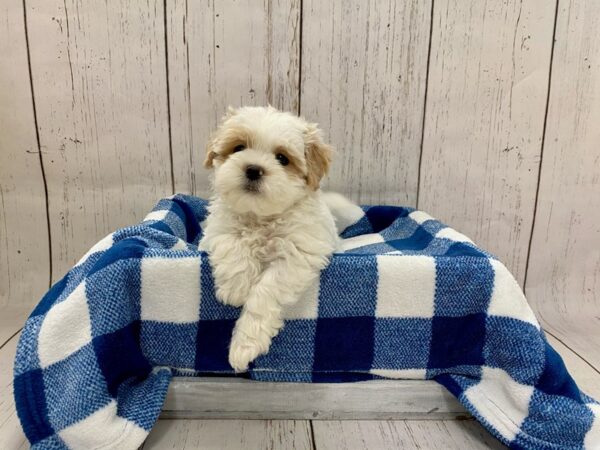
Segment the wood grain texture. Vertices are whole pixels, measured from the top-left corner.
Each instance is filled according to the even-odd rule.
[[[31,305],[38,301],[43,293],[49,286],[49,250],[44,187],[36,137],[31,90],[30,89],[25,31],[22,0],[7,0],[0,5],[0,15],[2,22],[0,29],[0,53],[2,60],[0,67],[0,307],[6,305]]]
[[[12,338],[7,344],[0,348],[0,449],[10,450],[25,449],[29,448],[28,442],[22,430],[15,408],[13,393],[13,363],[19,335]]]
[[[469,415],[462,406],[445,388],[433,381],[415,380],[376,380],[352,383],[272,383],[226,378],[175,378],[171,384],[161,414],[161,418],[170,418],[303,419],[347,419],[351,418],[374,419],[434,419],[464,417]]]
[[[498,2],[440,0],[435,2],[419,197],[419,207],[470,237],[503,261],[522,285],[524,277],[528,246],[533,215],[544,120],[555,8],[554,3],[546,0],[529,0]]]
[[[159,420],[150,434],[143,446],[143,450],[154,449],[173,449],[184,450],[207,449],[238,450],[247,449],[299,450],[312,449],[310,422],[304,421],[227,420]]]
[[[167,3],[167,32],[171,126],[175,182],[175,190],[207,197],[209,193],[209,172],[201,166],[205,157],[205,144],[228,106],[271,104],[279,108],[296,112],[298,107],[300,12],[300,1],[264,0],[258,3],[250,0],[202,1],[175,0]]]
[[[459,421],[410,421],[314,421],[313,426],[315,446],[318,450],[363,450],[396,448],[401,449],[416,448],[458,450],[469,449],[502,449],[507,448],[489,434],[483,427],[473,420]]]
[[[547,123],[537,208],[526,288],[527,295],[546,327],[600,370],[600,129],[598,125],[600,114],[600,43],[596,37],[600,23],[600,4],[594,1],[574,0],[559,2]]]
[[[23,305],[18,305],[16,306],[10,305],[0,306],[0,348],[22,329],[24,323],[31,312],[32,307],[23,307]]]
[[[584,360],[561,342],[551,335],[547,334],[547,339],[550,344],[562,358],[569,372],[576,382],[579,387],[582,391],[596,399],[600,398],[600,371]]]
[[[338,152],[325,186],[330,189],[344,193],[357,202],[415,205],[427,66],[431,1],[420,0],[383,1],[305,0],[303,6],[301,113],[309,120],[318,122]]]
[[[43,161],[48,180],[50,223],[53,247],[52,254],[55,280],[61,277],[95,242],[116,228],[139,221],[160,197],[171,193],[167,108],[166,71],[162,0],[109,4],[87,0],[28,0],[27,7],[32,73]]]

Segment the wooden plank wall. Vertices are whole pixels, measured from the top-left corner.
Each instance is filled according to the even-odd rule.
[[[167,38],[171,126],[175,188],[176,192],[186,192],[205,197],[209,194],[209,174],[202,166],[207,138],[229,105],[262,105],[269,103],[276,107],[296,112],[298,107],[300,44],[300,1],[264,0],[260,9],[253,0],[220,2],[213,0],[198,2],[176,0],[168,3]]]
[[[46,215],[46,200],[43,174],[41,168],[29,75],[23,4],[21,0],[10,0],[0,5],[0,16],[6,19],[0,27],[0,53],[1,57],[0,72],[0,306],[11,305],[17,306],[22,303],[30,304],[49,288],[50,267],[49,258],[49,239]]]
[[[359,203],[416,204],[428,53],[430,29],[431,1],[409,0],[398,2],[394,0],[361,2],[305,0],[303,6],[301,113],[321,125],[338,151],[326,188],[346,193]]]
[[[116,228],[136,222],[161,197],[172,193],[171,166],[169,149],[164,17],[163,1],[108,3],[92,0],[27,0],[27,22],[34,94],[43,163],[47,181],[54,282],[98,240]]]
[[[550,96],[536,215],[526,285],[526,293],[543,320],[548,330],[564,341],[596,367],[600,369],[600,126],[600,43],[597,38],[600,21],[600,2],[573,0],[559,2],[551,82]]]
[[[466,2],[462,0],[436,0],[434,10],[429,77],[418,206],[463,232],[499,256],[522,283],[524,276],[534,208],[546,103],[555,7],[547,0],[524,0],[520,2]]]
[[[403,204],[420,207],[467,234],[501,257],[521,282],[548,329],[600,367],[597,342],[581,336],[580,317],[590,329],[599,329],[600,240],[600,136],[595,122],[600,112],[600,46],[594,36],[600,21],[600,8],[594,0],[511,0],[504,2],[444,0],[359,1],[265,0],[260,4],[246,0],[188,2],[183,0],[107,4],[96,0],[9,0],[2,5],[6,26],[0,29],[2,57],[10,63],[0,65],[0,304],[33,305],[47,286],[50,273],[55,281],[96,241],[115,228],[138,221],[159,197],[178,191],[207,196],[209,177],[201,166],[205,142],[228,104],[266,104],[294,111],[320,123],[339,153],[326,187],[344,192],[358,202]]]

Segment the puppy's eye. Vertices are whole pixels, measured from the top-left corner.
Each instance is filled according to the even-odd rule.
[[[244,145],[238,145],[233,149],[232,153],[236,153],[244,150],[247,147]]]
[[[281,165],[286,166],[289,164],[289,160],[284,154],[280,153],[279,152],[276,156],[276,158],[279,162]]]

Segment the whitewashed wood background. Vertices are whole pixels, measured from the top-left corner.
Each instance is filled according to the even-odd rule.
[[[208,175],[201,165],[205,140],[228,104],[270,104],[300,113],[321,124],[339,155],[325,186],[345,193],[358,202],[412,205],[425,210],[468,235],[503,259],[523,286],[547,329],[600,369],[600,40],[600,3],[595,0],[511,0],[491,2],[476,0],[262,0],[195,1],[1,0],[0,11],[0,305],[31,305],[94,243],[113,229],[139,221],[159,198],[179,191],[206,196]]]

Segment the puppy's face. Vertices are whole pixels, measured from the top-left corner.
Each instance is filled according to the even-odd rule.
[[[281,112],[271,107],[244,107],[236,110],[230,109],[220,126],[208,144],[205,168],[215,168],[215,188],[217,195],[235,211],[239,213],[251,212],[260,216],[268,216],[281,213],[312,191],[318,190],[321,179],[327,172],[331,158],[332,149],[322,141],[320,130],[313,124],[308,123],[303,119],[288,113]]]

